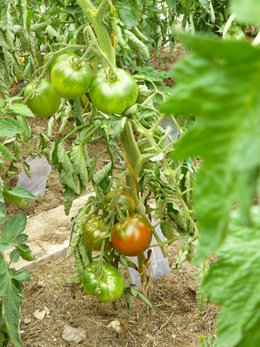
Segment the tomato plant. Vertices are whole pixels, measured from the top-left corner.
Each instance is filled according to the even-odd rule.
[[[87,294],[96,296],[100,301],[105,302],[112,302],[118,300],[122,295],[124,291],[124,279],[120,271],[111,265],[105,262],[100,263],[100,269],[98,261],[94,261],[85,268],[83,273],[82,278],[84,289]]]
[[[27,103],[32,112],[42,118],[47,118],[57,112],[59,108],[61,100],[54,90],[50,81],[44,78],[36,87],[31,83],[26,86],[24,92],[24,96],[27,100]]]
[[[114,247],[122,254],[129,256],[136,256],[140,254],[146,250],[149,246],[151,242],[152,238],[152,228],[150,222],[144,217],[140,215],[136,214],[126,218],[122,221],[115,224],[112,230],[112,242]]]
[[[57,94],[64,98],[68,99],[77,97],[81,96],[86,93],[89,87],[91,80],[91,70],[88,63],[79,60],[72,55],[66,55],[66,59],[61,57],[57,59],[51,71],[51,82],[54,89]]]
[[[82,227],[83,231],[83,238],[87,245],[92,249],[98,251],[101,249],[102,243],[106,235],[106,231],[104,225],[104,221],[102,217],[103,216],[92,215],[83,225]],[[105,250],[109,250],[112,246],[110,241],[108,239],[105,244]]]
[[[120,190],[119,193],[118,202],[118,206],[120,211],[124,216],[128,216],[133,214],[135,211],[136,205],[134,200],[130,193],[126,191],[122,190]],[[109,205],[111,201],[114,196],[114,191],[110,191],[112,192],[107,193],[104,199],[104,210],[106,211],[108,208],[108,203]]]
[[[138,95],[138,88],[136,83],[133,77],[127,72],[121,69],[114,69],[113,72],[103,69],[98,71],[92,82],[90,87],[89,94],[91,100],[95,107],[101,111],[108,114],[113,113],[121,115],[124,111],[135,103],[137,99]]]

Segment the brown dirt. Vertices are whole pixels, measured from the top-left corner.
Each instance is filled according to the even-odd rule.
[[[26,285],[24,293],[26,300],[22,308],[22,317],[21,324],[23,345],[29,347],[76,346],[75,343],[68,344],[61,336],[64,323],[86,331],[86,339],[77,346],[92,347],[119,347],[123,346],[136,347],[168,346],[181,347],[197,347],[200,340],[200,335],[214,336],[216,309],[210,304],[202,313],[197,309],[194,287],[193,270],[188,263],[184,263],[181,269],[176,272],[172,270],[169,276],[164,276],[153,283],[149,297],[154,309],[150,310],[140,301],[133,299],[132,309],[128,311],[123,296],[115,305],[100,303],[94,298],[86,295],[82,292],[74,293],[70,284],[64,284],[63,276],[68,276],[73,270],[73,260],[62,257],[49,261],[40,264],[30,272],[32,281]],[[168,248],[170,266],[173,268],[179,247],[175,245]],[[38,310],[42,311],[45,306],[50,310],[50,315],[45,317],[41,322],[34,317],[34,312]],[[108,325],[116,319],[120,321],[122,326],[122,333],[118,334]],[[31,320],[29,324],[25,324],[27,319]]]

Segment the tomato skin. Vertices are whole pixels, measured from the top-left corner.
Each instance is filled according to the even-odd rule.
[[[82,228],[83,234],[83,238],[86,244],[92,249],[96,251],[100,251],[101,249],[103,240],[106,235],[106,231],[104,227],[103,220],[102,216],[92,215],[89,220],[88,220],[83,224]],[[110,250],[112,247],[111,241],[107,240],[105,244],[105,250]]]
[[[115,80],[108,80],[107,75],[109,75],[109,71],[102,69],[97,72],[96,76],[92,81],[89,92],[90,99],[96,108],[104,113],[108,114],[113,113],[121,115],[124,111],[135,103],[137,99],[138,95],[138,87],[133,77],[127,72],[122,69],[115,69],[116,75]]]
[[[53,59],[51,58],[54,56],[49,57],[45,57],[44,59],[44,63],[46,63],[50,60],[52,59],[52,61],[48,66],[47,70],[50,74],[53,67],[57,62],[62,61],[68,58],[75,57],[77,57],[76,53],[75,53],[72,51],[66,51],[58,55]]]
[[[135,202],[132,196],[129,192],[122,190],[120,190],[119,193],[118,198],[118,202],[119,208],[123,215],[126,216],[132,215],[135,212],[136,206]],[[107,193],[104,199],[104,201],[105,205],[109,204],[111,201],[114,195],[114,191],[110,191],[112,192]]]
[[[42,118],[47,118],[58,111],[60,105],[61,99],[55,92],[52,86],[50,81],[44,78],[35,89],[31,83],[27,85],[24,90],[24,97],[26,98],[34,92],[35,92],[32,97],[28,99],[26,103],[33,113]]]
[[[97,297],[99,301],[104,302],[111,302],[115,301],[121,297],[124,291],[124,279],[122,273],[114,267],[106,262],[102,262],[99,272],[97,269],[98,265],[98,261],[92,261],[85,269],[82,275],[82,280],[85,292],[89,295],[93,295]]]
[[[151,242],[152,238],[152,228],[150,223],[145,217],[138,214],[135,214],[126,218],[122,221],[115,224],[112,230],[112,243],[115,249],[120,253],[127,256],[136,256],[144,252],[149,246]]]
[[[53,87],[56,93],[62,97],[66,99],[76,98],[81,96],[87,92],[91,82],[92,78],[91,74],[91,70],[88,64],[84,62],[79,63],[78,59],[72,56],[63,60],[61,59],[56,62],[53,67],[51,71],[51,79]]]

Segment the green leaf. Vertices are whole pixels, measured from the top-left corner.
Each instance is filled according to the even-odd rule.
[[[0,242],[6,244],[11,245],[15,243],[17,237],[24,231],[26,224],[26,215],[24,214],[19,214],[19,215],[11,217],[3,226],[2,228],[2,232],[0,238]]]
[[[6,213],[6,207],[3,195],[3,188],[4,187],[0,186],[0,223],[3,223],[5,219]]]
[[[214,23],[216,19],[213,6],[211,0],[199,0],[199,2],[200,2],[202,6],[207,12],[211,17],[211,21]]]
[[[80,176],[81,182],[83,183],[84,187],[86,187],[88,183],[88,173],[86,160],[85,156],[84,145],[82,144],[79,145],[73,144],[72,149],[70,153],[70,158],[74,166],[74,167],[76,174]]]
[[[235,42],[179,34],[183,41],[194,52],[177,65],[175,72],[175,77],[177,85],[172,96],[162,107],[163,112],[192,117],[197,115],[197,120],[193,127],[188,130],[177,144],[174,153],[174,159],[180,159],[199,156],[204,159],[197,175],[194,190],[195,213],[198,219],[201,231],[201,238],[197,259],[202,259],[220,246],[226,236],[229,214],[234,202],[238,201],[242,183],[245,201],[251,198],[252,192],[245,180],[241,182],[238,178],[242,173],[247,173],[258,166],[260,146],[260,124],[259,120],[260,104],[260,48],[252,47],[249,43],[234,41]]]
[[[246,24],[255,24],[259,25],[260,23],[260,2],[257,0],[232,0],[231,3],[231,11],[236,15],[238,20]]]
[[[37,197],[32,194],[24,188],[22,187],[16,187],[12,189],[6,188],[4,188],[3,193],[5,199],[10,203],[15,204],[21,207],[25,207],[27,204],[26,200],[37,200]]]
[[[218,252],[219,260],[212,265],[204,280],[203,287],[210,300],[217,304],[223,305],[223,309],[218,315],[217,321],[218,339],[218,346],[225,347],[235,346],[244,347],[258,347],[260,344],[259,326],[260,322],[260,298],[259,294],[260,290],[260,255],[259,251],[260,247],[260,211],[259,207],[255,207],[252,211],[252,227],[247,227],[242,224],[238,212],[234,213],[232,220],[229,226],[228,235],[223,245]]]
[[[24,244],[20,244],[22,245],[16,247],[19,252],[20,255],[23,259],[27,261],[31,261],[36,260],[36,258],[31,252],[31,250],[28,245]]]
[[[63,194],[64,200],[64,210],[66,215],[69,215],[70,210],[72,206],[73,201],[79,196],[79,195],[75,193],[72,189],[65,185]]]
[[[9,107],[7,108],[10,113],[12,113],[16,114],[20,116],[30,117],[34,117],[34,115],[31,111],[26,105],[22,104],[12,104],[7,106]]]
[[[10,162],[13,158],[13,157],[12,153],[8,150],[4,144],[0,143],[0,152],[7,157],[7,158]]]
[[[18,272],[14,269],[9,269],[7,262],[5,260],[3,253],[0,252],[0,297],[2,297],[2,305],[0,305],[0,309],[5,325],[5,329],[12,340],[14,346],[19,347],[23,347],[19,335],[19,323],[21,311],[21,304],[23,299],[16,286],[14,279],[18,282],[21,280],[28,280],[28,275],[25,275],[25,272],[18,271]]]
[[[65,186],[67,186],[74,191],[74,193],[78,194],[79,195],[80,194],[80,190],[79,188],[77,175],[76,175],[74,167],[65,149],[64,143],[60,142],[58,145],[57,152],[58,160],[61,165],[63,169],[60,172],[60,177],[61,183]]]
[[[23,133],[23,130],[19,122],[14,119],[10,118],[0,118],[0,138],[6,138],[15,136],[18,134]]]
[[[133,10],[131,6],[128,2],[123,1],[122,3],[121,1],[119,7],[118,5],[118,10],[120,18],[125,25],[125,26],[130,28],[135,26],[139,23],[137,23],[137,19]]]
[[[107,177],[110,172],[112,165],[112,163],[110,162],[105,166],[93,176],[93,180],[97,186],[98,185],[102,182],[100,181],[102,181]]]

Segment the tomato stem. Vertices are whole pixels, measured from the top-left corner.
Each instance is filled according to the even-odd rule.
[[[77,0],[77,2],[82,9],[86,15],[91,24],[92,24],[96,34],[98,42],[100,46],[102,51],[110,62],[112,66],[116,67],[116,60],[115,53],[110,37],[103,20],[107,9],[109,5],[107,0],[102,1],[98,8],[93,5],[90,0]]]

